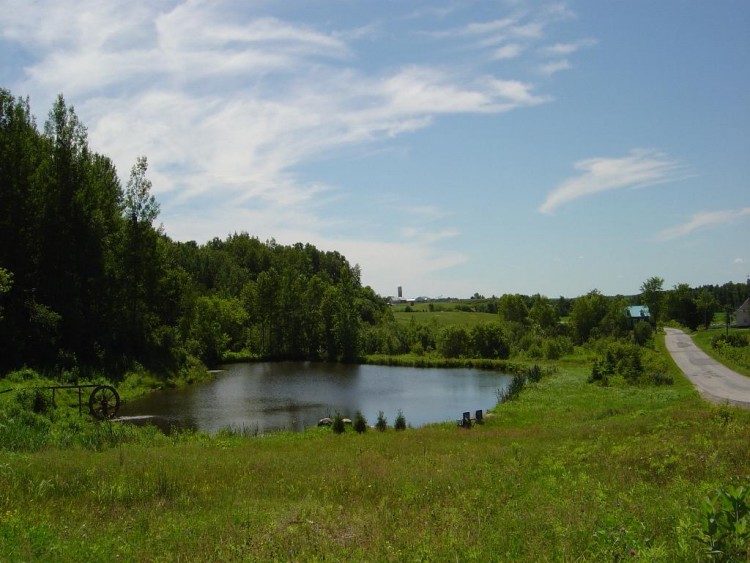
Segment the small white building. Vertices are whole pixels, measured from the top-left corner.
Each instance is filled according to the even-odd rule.
[[[736,327],[750,327],[750,298],[748,298],[737,310],[735,313],[736,323]]]

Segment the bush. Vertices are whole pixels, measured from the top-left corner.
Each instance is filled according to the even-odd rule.
[[[539,365],[535,364],[526,371],[527,380],[532,382],[537,383],[541,380],[543,373],[542,369]]]
[[[332,429],[335,434],[341,434],[345,432],[345,425],[343,417],[340,413],[337,413],[333,420]]]
[[[412,344],[410,348],[410,353],[414,355],[421,356],[425,355],[425,350],[423,345],[421,342],[417,342],[413,344]]]
[[[711,345],[713,349],[720,349],[725,346],[736,348],[740,348],[747,347],[750,343],[746,335],[737,333],[732,333],[728,334],[723,334],[713,337],[711,341]]]
[[[605,369],[604,362],[600,359],[596,359],[593,363],[591,373],[588,379],[588,383],[593,383],[598,382],[605,386],[609,383],[607,375],[605,373]]]
[[[499,403],[503,403],[517,398],[525,387],[527,380],[526,374],[514,374],[510,383],[505,389],[499,389],[495,392]]]
[[[669,385],[673,384],[673,377],[670,372],[667,360],[665,358],[654,351],[646,350],[643,355],[643,381],[655,385]]]
[[[40,375],[34,370],[29,368],[22,368],[22,369],[10,372],[6,377],[7,380],[16,383],[36,379],[41,379]]]
[[[361,411],[357,411],[355,415],[354,426],[355,431],[360,434],[366,432],[367,428],[367,422]]]
[[[561,347],[559,343],[556,339],[548,339],[544,341],[542,348],[543,354],[545,359],[552,360],[557,360],[562,356],[563,352]]]
[[[387,419],[384,415],[383,411],[379,411],[378,418],[375,426],[377,430],[382,432],[386,430],[387,428]]]
[[[469,355],[470,347],[470,340],[468,332],[464,327],[456,325],[450,325],[443,328],[438,335],[437,340],[437,349],[441,356],[448,358],[459,358]]]
[[[401,410],[399,408],[397,416],[395,420],[394,427],[397,431],[406,429],[406,421],[404,416]]]
[[[636,324],[633,331],[636,344],[644,346],[650,343],[653,337],[653,329],[650,323],[641,321]]]
[[[672,384],[673,380],[666,362],[658,353],[648,348],[643,348],[635,344],[609,340],[605,342],[600,351],[604,355],[595,359],[588,382],[599,382],[606,386],[609,382],[609,378],[616,375],[621,376],[627,383],[634,384],[650,383],[659,385],[664,384]]]
[[[475,325],[471,330],[470,337],[471,347],[476,357],[494,359],[498,358],[503,359],[507,359],[510,353],[510,349],[500,323],[492,322]]]
[[[46,414],[50,412],[54,406],[52,400],[51,391],[38,389],[29,388],[17,391],[16,396],[16,402],[20,405],[23,410],[29,411],[38,414]]]

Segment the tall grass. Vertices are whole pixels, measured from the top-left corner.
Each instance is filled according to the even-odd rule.
[[[527,363],[506,360],[475,358],[445,358],[435,355],[424,356],[408,354],[399,355],[371,354],[364,359],[364,364],[424,368],[466,368],[501,371],[505,373],[523,372],[527,367]]]

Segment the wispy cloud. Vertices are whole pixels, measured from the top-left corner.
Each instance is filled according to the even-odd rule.
[[[552,59],[547,62],[543,63],[538,67],[538,71],[545,75],[550,76],[559,72],[571,69],[573,66],[568,57],[581,49],[590,47],[597,44],[597,40],[592,38],[585,38],[573,42],[563,43],[558,43],[540,48],[537,53],[545,58]]]
[[[564,57],[572,54],[584,48],[590,47],[597,44],[597,40],[593,38],[586,38],[580,40],[568,43],[557,43],[540,49],[540,55],[551,57]]]
[[[507,31],[519,25],[519,20],[516,18],[504,18],[490,21],[470,23],[460,27],[453,27],[448,29],[429,31],[424,34],[437,38],[474,37],[479,37],[493,35],[502,32],[504,36]]]
[[[161,219],[173,238],[204,240],[236,230],[248,230],[261,237],[274,236],[280,241],[307,240],[314,242],[337,240],[331,204],[351,196],[356,187],[328,184],[297,172],[305,165],[343,152],[352,157],[387,145],[389,140],[429,127],[444,115],[497,114],[551,102],[552,98],[518,69],[515,75],[497,72],[503,61],[532,55],[542,42],[552,42],[551,25],[569,16],[559,11],[512,8],[495,18],[454,25],[453,13],[466,15],[462,2],[450,6],[451,20],[433,12],[423,23],[432,27],[418,38],[455,55],[448,60],[404,56],[397,61],[364,60],[372,43],[366,40],[389,36],[389,20],[347,22],[350,27],[285,19],[265,3],[125,0],[8,0],[0,14],[0,37],[25,53],[24,66],[14,69],[18,81],[6,85],[22,96],[29,95],[36,111],[43,111],[61,91],[87,126],[93,149],[111,156],[121,173],[127,172],[138,154],[147,154],[155,193],[163,202]],[[437,269],[461,263],[465,256],[437,247],[448,239],[460,236],[447,212],[401,218],[413,236],[405,241],[361,240],[351,246],[353,253],[371,248],[385,256],[428,256]],[[393,247],[404,243],[409,252],[399,253]],[[390,24],[404,22],[396,14]]]
[[[543,74],[549,76],[558,72],[568,70],[573,67],[570,62],[566,59],[562,59],[560,60],[554,61],[540,65],[538,70]]]
[[[674,181],[687,177],[686,166],[658,151],[643,149],[633,149],[628,156],[617,158],[598,157],[577,162],[574,167],[582,173],[566,180],[548,194],[547,198],[539,208],[540,212],[550,214],[560,206],[580,198],[598,193],[625,188],[640,188]]]
[[[501,60],[512,59],[520,56],[524,49],[522,45],[518,43],[509,43],[494,50],[491,57],[495,60]]]
[[[750,206],[739,210],[707,211],[695,213],[685,223],[668,228],[661,231],[657,234],[657,240],[664,241],[685,237],[699,230],[724,226],[735,223],[742,219],[750,217]]]
[[[375,29],[369,26],[329,32],[251,13],[217,7],[212,3],[178,2],[165,10],[161,4],[114,1],[104,10],[99,2],[87,1],[75,9],[63,2],[49,0],[30,4],[19,2],[0,24],[3,36],[36,49],[37,57],[27,68],[21,91],[49,100],[60,91],[75,103],[99,149],[113,156],[120,169],[127,169],[137,154],[148,153],[158,193],[179,189],[184,199],[210,191],[215,195],[223,193],[242,201],[259,198],[279,204],[304,203],[326,186],[301,184],[289,169],[330,152],[408,133],[429,126],[437,115],[463,113],[497,113],[549,101],[550,97],[534,94],[532,84],[485,75],[471,75],[464,69],[418,65],[405,66],[382,73],[366,73],[346,65],[354,53],[347,41]],[[530,23],[510,19],[471,24],[455,32],[471,36],[505,28],[518,35],[530,34]],[[60,25],[48,25],[52,13]]]
[[[486,21],[468,23],[461,26],[438,30],[428,31],[424,34],[437,39],[449,39],[465,41],[476,49],[490,49],[489,59],[496,61],[515,58],[525,51],[529,50],[547,38],[551,24],[568,19],[573,15],[566,9],[544,9],[534,11],[526,9],[516,11],[507,17]],[[574,53],[578,49],[588,45],[591,40],[584,39],[567,44],[556,44],[547,48],[567,52],[555,55],[552,51],[546,56],[560,56]]]

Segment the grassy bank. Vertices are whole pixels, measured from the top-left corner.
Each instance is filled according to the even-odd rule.
[[[498,371],[509,374],[523,372],[528,366],[528,362],[493,359],[473,358],[445,358],[436,354],[423,355],[411,354],[392,355],[378,354],[373,354],[365,357],[363,363],[373,365],[379,365],[424,368],[468,368]]]
[[[713,328],[706,330],[699,330],[691,335],[695,343],[705,352],[735,371],[744,375],[750,377],[750,345],[741,348],[737,348],[730,346],[722,346],[717,349],[712,346],[712,341],[716,338],[728,334],[725,328]],[[737,335],[750,341],[750,329],[730,329],[728,332],[730,336]]]
[[[276,434],[250,440],[227,432],[213,437],[194,435],[167,437],[103,426],[113,439],[98,452],[83,444],[28,453],[0,452],[0,551],[7,560],[155,560],[176,561],[241,560],[516,560],[527,561],[612,560],[675,561],[700,560],[705,550],[697,540],[702,498],[717,488],[750,481],[750,411],[706,405],[681,377],[673,386],[641,388],[614,384],[606,388],[586,383],[589,369],[567,368],[528,386],[518,399],[501,405],[485,425],[462,431],[452,423],[398,432],[335,435],[319,428],[303,434]]]

